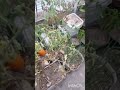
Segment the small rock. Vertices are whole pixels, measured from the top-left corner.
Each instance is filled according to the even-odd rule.
[[[120,30],[112,30],[109,34],[112,38],[113,39],[119,43],[120,45]]]
[[[71,42],[76,46],[78,46],[80,43],[79,39],[75,38],[71,38]]]
[[[50,87],[52,83],[50,81],[48,84],[47,82],[47,87]]]
[[[96,47],[101,47],[107,45],[110,39],[110,38],[107,33],[103,31],[98,28],[89,28],[91,29],[86,29],[86,40],[88,40],[88,41],[93,43]]]

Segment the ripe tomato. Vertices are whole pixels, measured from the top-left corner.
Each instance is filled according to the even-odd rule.
[[[22,56],[21,55],[17,55],[15,59],[8,62],[7,66],[8,66],[10,70],[17,71],[23,70],[25,66],[25,62]]]
[[[36,53],[40,56],[45,56],[46,54],[46,50],[42,49],[43,50],[40,50]]]

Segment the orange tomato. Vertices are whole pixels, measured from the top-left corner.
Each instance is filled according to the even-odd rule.
[[[46,50],[42,49],[43,50],[40,50],[36,53],[40,56],[45,56],[46,54]]]
[[[17,71],[23,70],[25,66],[25,62],[22,56],[21,55],[17,55],[15,59],[8,62],[7,66],[8,66],[10,70]]]

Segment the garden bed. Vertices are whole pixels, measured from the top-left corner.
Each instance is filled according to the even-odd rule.
[[[37,61],[35,65],[41,64],[42,67],[47,80],[47,88],[50,88],[56,85],[57,85],[66,78],[66,76],[68,73],[76,70],[84,60],[84,52],[83,48],[80,52],[80,50],[75,48],[76,45],[71,42],[72,40],[71,36],[68,35],[70,34],[64,34],[58,29],[54,28],[54,27],[42,24],[38,24],[37,26],[36,24],[36,41],[35,45],[36,61]],[[45,47],[47,51],[47,52],[45,56],[44,57],[38,56],[37,52]],[[76,38],[78,40],[82,39],[82,34],[84,35],[82,31],[82,33],[81,35],[78,39],[77,35]],[[35,73],[36,73],[40,71],[40,67],[38,70],[37,68]],[[82,42],[79,42],[79,46],[81,43]],[[47,39],[47,43],[46,41]]]

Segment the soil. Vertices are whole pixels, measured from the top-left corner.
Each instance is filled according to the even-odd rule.
[[[74,71],[78,68],[79,68],[78,66],[80,65],[81,67],[81,63],[82,63],[79,55],[78,58],[75,59],[78,61],[74,62],[71,62],[73,63],[69,64],[70,66],[65,65],[64,67],[63,63],[59,60],[57,60],[61,58],[61,60],[64,56],[63,53],[65,52],[59,51],[57,53],[57,50],[54,54],[54,52],[49,53],[44,57],[40,57],[40,60],[36,61],[36,90],[44,90],[48,88],[48,89],[53,87],[54,86],[60,85],[58,84],[60,83],[67,77],[65,76],[69,74],[67,73]],[[48,65],[47,63],[46,65],[44,62],[45,60],[49,61]],[[84,70],[82,70],[81,74],[82,74]],[[52,62],[50,63],[50,60]],[[79,61],[78,59],[79,57]],[[76,73],[75,75],[77,75]],[[77,82],[77,79],[76,80]]]
[[[48,90],[85,90],[85,63],[83,63],[85,62],[81,63],[80,67],[75,71],[74,71],[70,73],[68,73],[68,74],[64,80],[56,86],[54,87],[49,88]]]
[[[36,71],[35,76],[35,89],[38,90],[47,90],[47,85],[48,81],[47,83],[47,78],[45,74],[41,63],[39,62],[41,61],[37,61],[36,63],[37,65],[36,66],[36,70],[40,70],[38,71]]]
[[[66,74],[64,70],[62,70],[64,71],[60,70],[59,65],[60,67],[59,62],[56,62],[54,63],[48,67],[44,69],[44,71],[48,79],[49,83],[47,83],[51,85],[48,85],[48,88],[53,85],[56,85],[57,84],[65,78]]]

